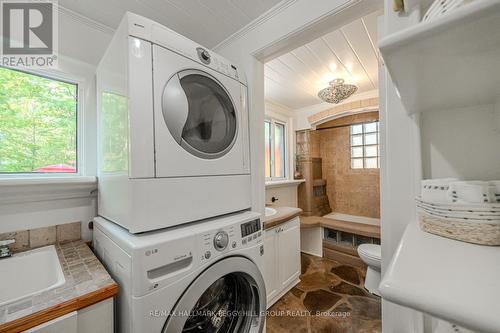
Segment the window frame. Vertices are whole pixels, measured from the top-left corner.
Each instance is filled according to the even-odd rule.
[[[270,123],[270,138],[271,136],[270,145],[270,177],[265,177],[265,181],[273,181],[286,180],[288,176],[288,158],[289,152],[287,135],[288,137],[288,123],[285,121],[277,119],[273,117],[265,117],[264,123]],[[283,161],[284,159],[283,168],[283,177],[278,177],[274,176],[275,166],[275,130],[276,124],[282,125],[284,130],[283,137],[283,142],[284,154]]]
[[[351,170],[380,170],[380,120],[375,120],[373,121],[367,121],[356,123],[350,124],[349,127],[350,167]],[[377,141],[376,144],[366,144],[365,137],[369,134],[376,134]],[[377,149],[377,156],[366,156],[366,147],[373,147],[374,145]],[[377,167],[366,167],[366,158],[376,158],[377,162]],[[365,125],[376,123],[376,131],[368,132],[365,131]],[[362,148],[362,157],[353,157],[353,148]],[[353,136],[361,136],[362,140],[362,145],[353,145]],[[353,160],[362,160],[363,166],[360,168],[353,168]],[[353,126],[361,126],[362,130],[360,133],[353,134]]]
[[[85,90],[86,80],[80,77],[62,72],[58,70],[30,69],[20,68],[0,65],[1,68],[3,68],[41,77],[51,80],[58,81],[70,84],[76,85],[76,142],[75,146],[76,150],[76,173],[52,172],[45,173],[27,172],[0,172],[0,179],[11,179],[56,178],[67,178],[82,177],[86,175],[86,166],[84,160],[84,151],[85,147],[84,142],[84,126],[83,124],[85,119],[83,115]]]

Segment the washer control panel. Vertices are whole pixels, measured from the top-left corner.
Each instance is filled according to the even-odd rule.
[[[238,230],[236,226],[232,226],[223,228],[202,233],[199,235],[201,243],[201,247],[200,258],[202,262],[208,261],[216,258],[218,254],[226,252],[230,250],[235,249],[232,245],[236,240],[238,236],[236,231]]]
[[[221,254],[238,249],[243,247],[255,245],[262,241],[262,225],[260,219],[255,219],[250,221],[239,224],[235,224],[228,227],[223,227],[218,229],[212,230],[198,234],[199,243],[201,247],[198,256],[202,263],[214,260]]]
[[[262,230],[261,223],[260,219],[255,219],[255,220],[241,224],[241,239],[242,245],[244,245],[248,244],[261,237],[262,235]]]

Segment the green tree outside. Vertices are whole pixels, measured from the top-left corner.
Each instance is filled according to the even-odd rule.
[[[26,173],[37,172],[36,170],[50,165],[63,164],[76,170],[77,150],[77,97],[78,89],[77,85],[5,68],[0,68],[0,173]]]

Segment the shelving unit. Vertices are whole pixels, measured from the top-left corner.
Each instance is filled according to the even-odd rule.
[[[492,129],[491,104],[496,104],[496,127],[500,128],[500,0],[475,0],[430,21],[416,23],[428,4],[425,0],[415,0],[416,8],[405,4],[406,14],[385,11],[384,27],[389,34],[379,41],[379,48],[390,77],[381,74],[381,104],[385,109],[385,162],[386,170],[398,171],[382,175],[385,186],[380,190],[383,200],[381,209],[385,219],[384,240],[397,241],[404,225],[416,217],[411,207],[418,191],[413,185],[424,177],[454,177],[467,179],[498,178],[498,154],[488,154],[500,141],[500,134]],[[500,272],[499,259],[500,247],[487,247],[459,242],[422,232],[415,221],[408,225],[399,245],[395,248],[383,240],[382,268],[384,274],[380,288],[384,300],[400,305],[382,313],[386,331],[398,332],[410,322],[411,327],[421,327],[425,324],[418,313],[424,313],[436,320],[441,319],[484,333],[499,333],[500,319],[498,308]],[[402,114],[405,110],[409,114],[422,113],[418,120]],[[395,87],[403,106],[393,95]]]
[[[421,231],[416,222],[412,222],[407,227],[400,244],[381,282],[380,288],[383,298],[395,303],[421,311],[471,329],[475,331],[486,333],[497,333],[500,326],[500,320],[498,302],[500,298],[500,247],[476,245],[437,236]]]
[[[500,95],[500,0],[476,0],[434,20],[419,23],[399,32],[391,34],[380,41],[379,46],[388,70],[396,86],[403,103],[409,113],[436,111],[497,102]]]

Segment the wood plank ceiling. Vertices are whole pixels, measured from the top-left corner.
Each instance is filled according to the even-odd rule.
[[[126,11],[130,11],[149,18],[158,22],[195,41],[209,48],[213,47],[249,23],[280,2],[279,0],[156,0],[58,0],[61,6],[115,29]]]
[[[338,77],[358,86],[357,94],[378,89],[378,66],[379,54],[377,46],[377,17],[382,14],[379,12],[374,12],[292,51],[272,60],[265,64],[265,96],[267,100],[286,106],[292,109],[297,109],[321,103],[323,102],[317,95],[318,91],[328,86],[328,82]]]

